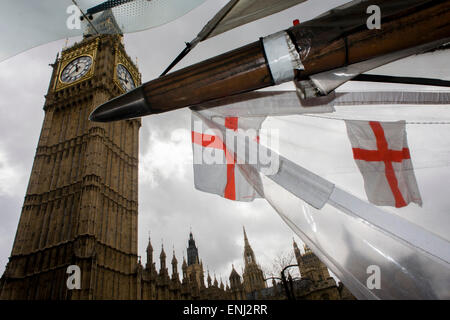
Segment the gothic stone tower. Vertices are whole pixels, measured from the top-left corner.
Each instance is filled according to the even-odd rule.
[[[322,281],[329,279],[330,275],[327,268],[325,264],[321,262],[317,256],[312,252],[310,248],[305,245],[304,248],[305,253],[302,255],[294,239],[293,244],[295,256],[298,264],[300,273],[302,278],[307,278],[315,282]]]
[[[204,274],[203,265],[199,259],[198,250],[195,243],[192,232],[189,235],[189,239],[188,243],[187,254],[188,259],[186,272],[188,278],[192,283],[196,283],[199,289],[203,288],[205,287],[204,280]]]
[[[0,299],[139,299],[137,278],[138,164],[138,135],[141,124],[140,119],[104,124],[90,122],[87,118],[96,106],[140,84],[140,75],[136,67],[126,53],[121,41],[122,37],[117,35],[86,36],[82,41],[63,51],[61,57],[56,60],[44,107],[45,117],[23,206],[10,258],[0,284]],[[79,266],[81,273],[81,290],[68,290],[66,283],[68,277],[67,268],[71,265]]]
[[[243,227],[245,247],[244,248],[244,260],[245,266],[243,276],[243,284],[245,293],[249,293],[260,290],[266,288],[266,284],[264,280],[264,276],[262,271],[259,265],[257,264],[254,252],[249,243],[245,229]]]
[[[241,278],[239,274],[237,272],[234,267],[234,265],[232,265],[232,269],[231,273],[229,277],[230,285],[231,299],[234,300],[244,300],[245,298],[243,286],[241,282]]]

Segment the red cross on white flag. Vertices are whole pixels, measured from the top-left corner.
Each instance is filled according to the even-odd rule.
[[[394,206],[398,208],[407,206],[410,201],[422,206],[422,201],[414,173],[410,154],[408,146],[405,125],[404,121],[395,122],[357,121],[346,120],[347,130],[352,147],[355,161],[363,176],[366,193],[370,202],[382,206]]]
[[[227,141],[227,132],[231,131],[235,132],[239,129],[254,129],[255,134],[254,141],[258,143],[259,137],[259,131],[263,118],[254,119],[234,117],[229,116],[227,117],[218,116],[210,118],[200,118],[198,113],[192,113],[192,138],[194,158],[194,181],[196,189],[207,192],[217,194],[229,200],[242,201],[252,201],[256,198],[260,197],[254,188],[246,179],[238,168],[239,160],[237,157],[236,146],[233,145],[234,141]]]

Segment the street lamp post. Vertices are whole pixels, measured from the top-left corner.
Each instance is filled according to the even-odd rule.
[[[274,279],[281,280],[283,284],[288,301],[289,300],[295,300],[295,296],[293,286],[292,278],[289,279],[291,290],[289,290],[288,282],[285,275],[285,271],[290,268],[293,267],[298,267],[298,264],[294,264],[284,267],[280,273],[281,277],[270,277],[265,279],[265,281],[269,280],[270,279]]]
[[[298,267],[298,264],[294,264],[286,266],[282,269],[281,274],[287,295],[288,300],[295,300],[295,296],[293,288],[292,279],[291,277],[290,281],[291,287],[292,292],[289,290],[286,278],[285,273],[286,270],[292,267]]]

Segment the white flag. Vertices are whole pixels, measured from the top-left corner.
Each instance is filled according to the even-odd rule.
[[[251,184],[246,179],[238,168],[238,165],[245,165],[245,153],[251,150],[257,154],[257,146],[259,139],[259,129],[264,118],[252,118],[224,117],[217,115],[208,117],[208,114],[202,114],[194,111],[192,114],[192,138],[194,162],[194,181],[196,189],[207,192],[216,194],[230,200],[243,201],[253,201],[255,198],[260,197]],[[239,150],[235,140],[241,138],[236,134],[240,130],[244,135],[244,139],[248,137],[248,141],[244,141],[246,150],[240,151],[244,154],[238,157]],[[247,159],[247,161],[252,161],[256,163],[257,159]]]
[[[331,188],[308,188],[308,184],[318,177],[293,170],[288,159],[280,159],[279,155],[259,143],[261,126],[267,116],[278,116],[311,113],[325,113],[334,111],[334,106],[325,104],[323,98],[308,100],[308,106],[304,106],[295,93],[290,91],[282,92],[253,92],[230,97],[217,101],[206,103],[193,109],[191,126],[194,163],[194,181],[196,189],[219,195],[230,200],[243,201],[252,201],[256,198],[263,197],[259,173],[269,176],[275,181],[283,181],[288,189],[309,199],[309,203],[318,208],[322,207],[328,198]],[[278,136],[273,131],[265,135],[270,141],[269,147],[276,150]]]
[[[366,193],[370,202],[382,206],[394,206],[398,208],[406,206],[411,202],[414,202],[421,206],[422,201],[414,173],[409,148],[408,149],[406,130],[404,121],[392,122],[362,121],[349,120],[345,121],[349,138],[352,146],[354,159],[363,176]]]

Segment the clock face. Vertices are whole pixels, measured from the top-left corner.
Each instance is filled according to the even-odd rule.
[[[118,64],[117,67],[117,76],[120,83],[123,89],[127,92],[131,90],[135,89],[135,84],[133,79],[130,73],[123,64]]]
[[[65,83],[71,83],[76,81],[83,77],[90,69],[92,65],[92,58],[89,56],[81,56],[71,61],[64,69],[61,74],[61,81]]]

